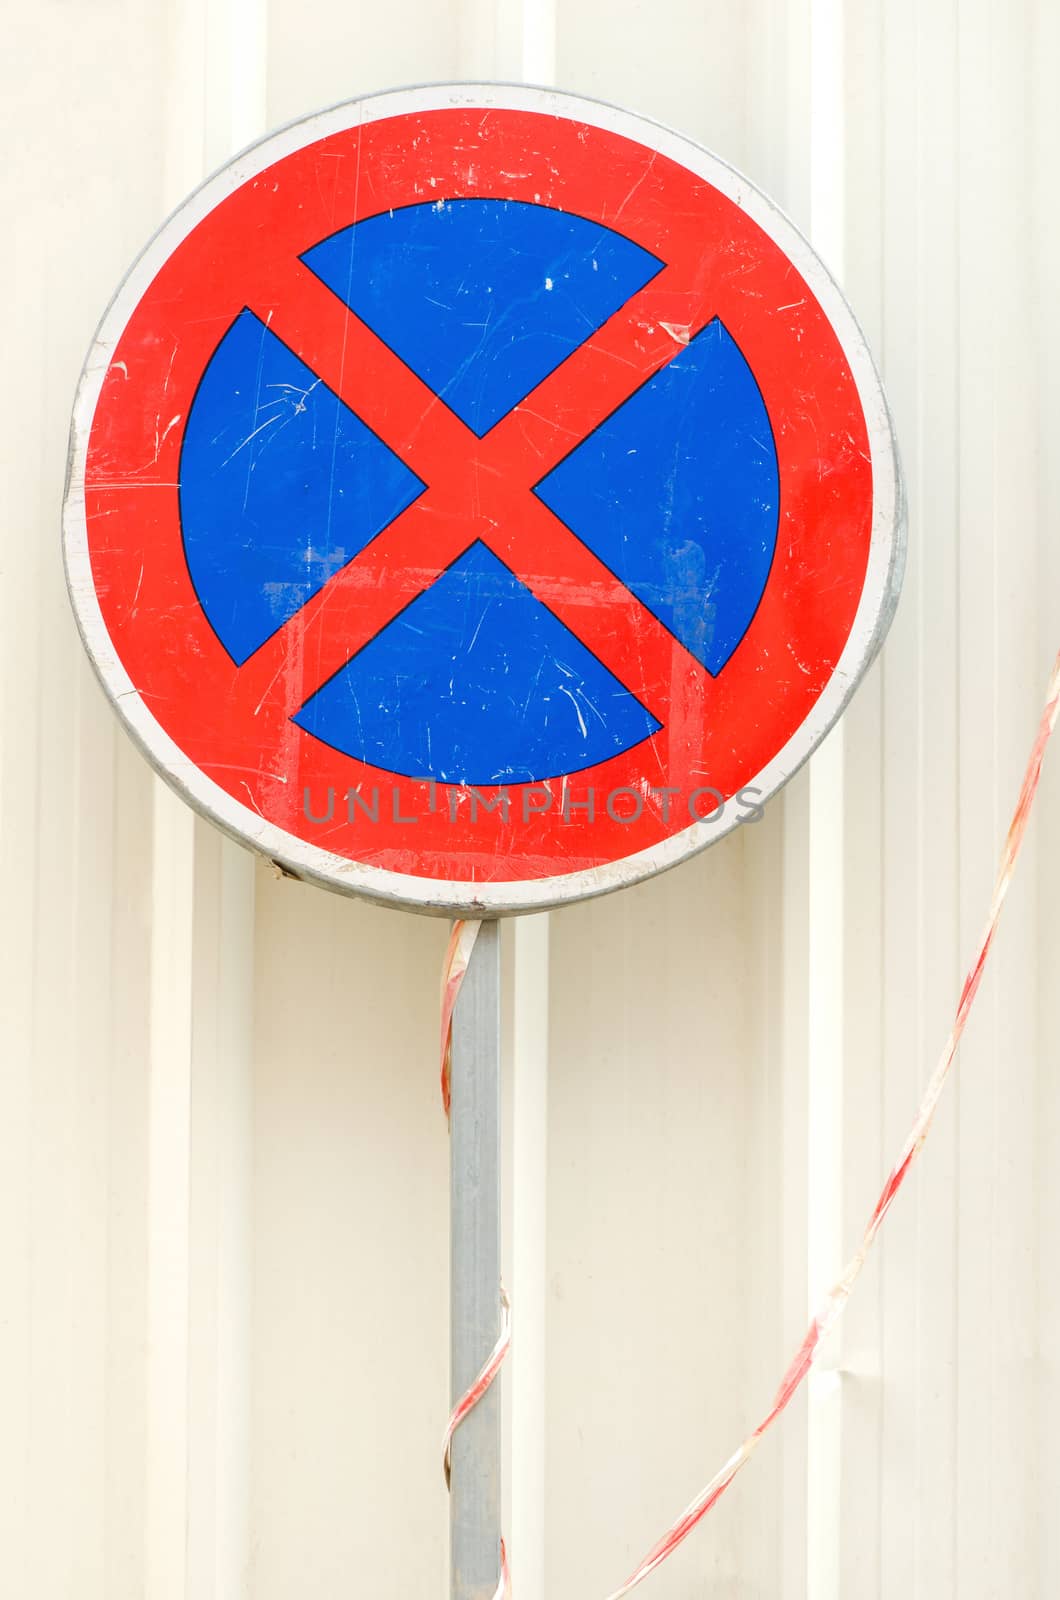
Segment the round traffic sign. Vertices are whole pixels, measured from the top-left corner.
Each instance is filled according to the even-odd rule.
[[[65,525],[68,578],[84,640],[109,697],[158,770],[203,813],[298,876],[417,909],[470,914],[536,909],[623,886],[674,864],[760,811],[830,727],[878,645],[896,601],[903,537],[897,451],[880,383],[850,309],[805,240],[755,188],[712,155],[662,127],[598,103],[528,88],[461,85],[391,92],[293,123],[237,158],[191,197],[153,240],[118,291],[87,360],[75,409]]]

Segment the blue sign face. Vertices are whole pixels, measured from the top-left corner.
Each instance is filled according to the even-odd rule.
[[[539,781],[584,770],[637,746],[662,727],[667,708],[643,704],[497,554],[471,535],[467,549],[302,704],[292,718],[301,730],[334,749],[398,776],[478,786]],[[233,662],[241,666],[430,487],[248,308],[235,318],[202,375],[187,421],[180,462],[180,515],[188,568],[208,621]],[[540,479],[532,492],[712,676],[721,673],[756,612],[773,560],[778,524],[778,464],[770,421],[752,371],[722,322],[715,318]],[[440,200],[382,212],[328,236],[302,255],[302,262],[391,349],[476,436],[483,438],[663,268],[659,260],[620,233],[553,207],[511,200]]]

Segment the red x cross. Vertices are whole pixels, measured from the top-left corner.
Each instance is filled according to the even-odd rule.
[[[708,287],[684,296],[687,320],[679,329],[665,320],[677,287],[694,279],[694,263],[674,260],[481,439],[307,268],[297,261],[278,262],[251,287],[249,308],[428,485],[426,492],[382,531],[359,556],[335,574],[241,669],[247,692],[263,697],[281,685],[288,716],[299,710],[306,699],[478,538],[503,560],[651,711],[659,684],[682,680],[704,692],[711,679],[702,666],[593,553],[530,491],[548,471],[683,347],[711,318]],[[301,663],[297,681],[283,671],[293,651]]]

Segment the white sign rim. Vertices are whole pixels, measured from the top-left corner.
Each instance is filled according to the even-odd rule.
[[[439,915],[492,916],[541,911],[627,887],[679,864],[741,825],[729,806],[716,821],[701,821],[645,850],[595,868],[540,879],[466,883],[403,874],[347,860],[286,832],[228,794],[188,759],[151,713],[114,651],[96,595],[89,562],[84,484],[88,436],[103,380],[130,317],[161,266],[205,216],[247,180],[294,151],[327,136],[391,116],[455,106],[521,110],[578,120],[647,145],[707,180],[740,206],[782,249],[803,276],[835,331],[854,377],[868,431],[873,479],[873,520],[866,577],[852,629],[839,661],[810,713],[781,750],[746,786],[760,790],[763,805],[793,776],[836,722],[887,633],[900,590],[906,543],[905,500],[895,434],[880,378],[857,320],[832,276],[794,223],[746,178],[706,148],[654,120],[599,101],[551,89],[500,83],[443,83],[406,88],[358,98],[292,122],[253,144],[204,182],[160,228],[123,279],[96,332],[81,374],[73,415],[63,519],[66,579],[83,642],[105,692],[141,749],[162,778],[195,809],[231,836],[299,879],[399,908]]]

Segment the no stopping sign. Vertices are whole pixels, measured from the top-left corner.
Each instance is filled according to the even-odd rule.
[[[88,651],[117,710],[161,773],[203,813],[298,876],[414,908],[470,914],[540,908],[622,886],[674,864],[754,814],[823,737],[879,644],[896,600],[903,535],[895,442],[877,376],[850,309],[803,238],[747,181],[687,139],[613,108],[538,89],[461,85],[403,91],[345,105],[291,126],[247,151],[199,190],[163,228],[121,286],[87,360],[75,411],[65,525],[70,590]]]

